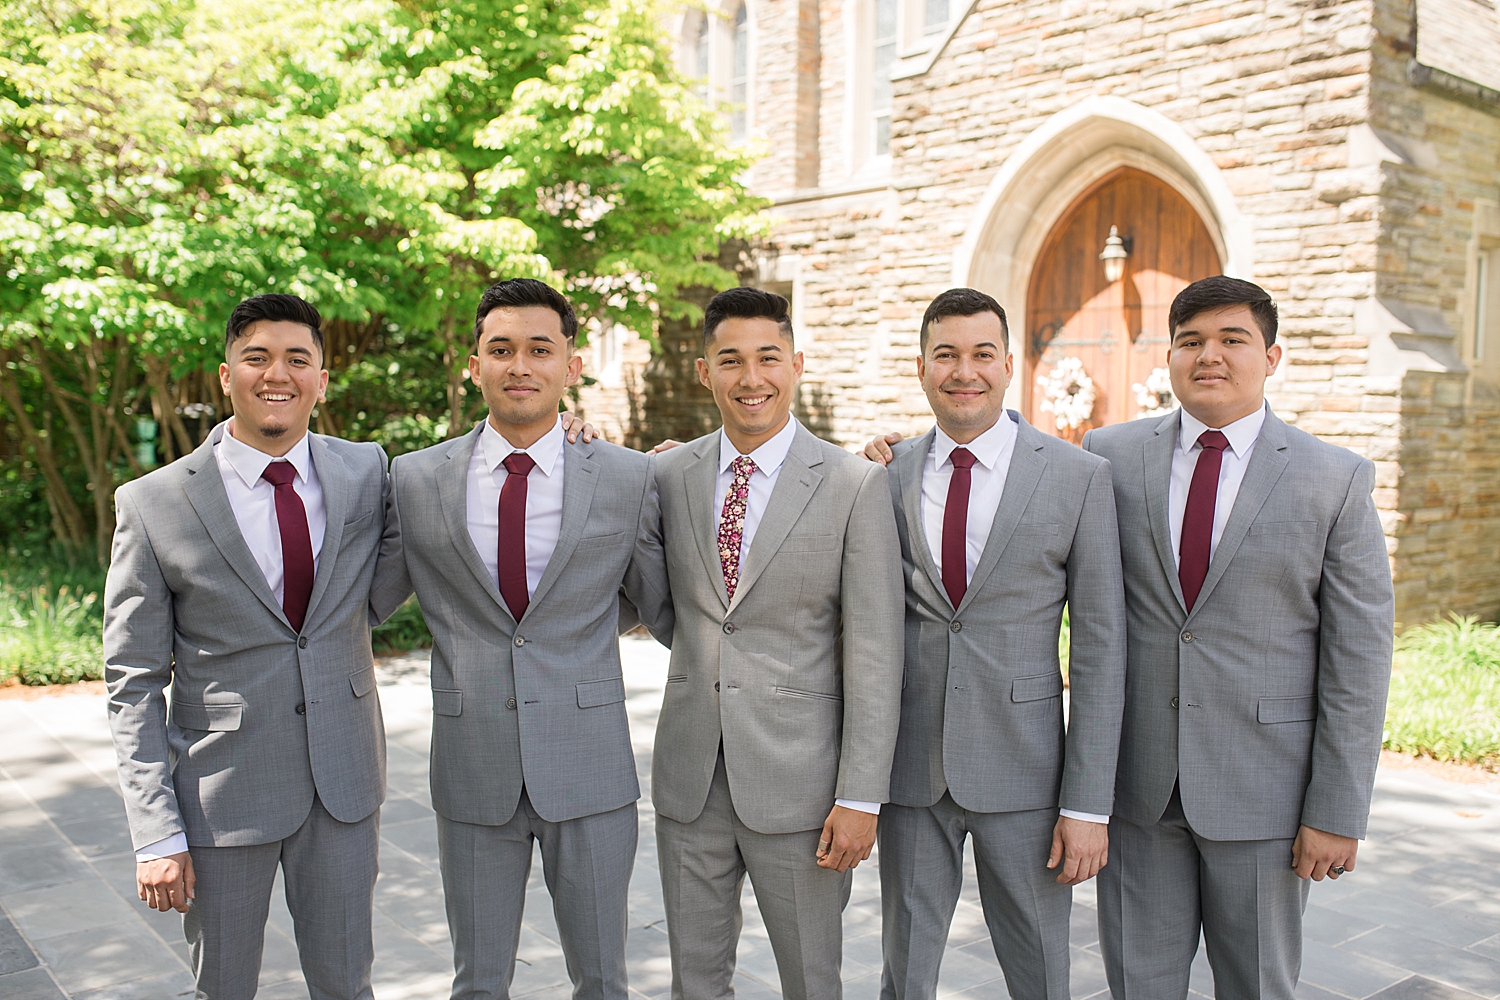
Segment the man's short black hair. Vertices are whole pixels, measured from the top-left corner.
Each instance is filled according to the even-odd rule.
[[[310,329],[312,338],[321,357],[324,350],[324,339],[320,328],[321,318],[316,308],[298,296],[282,293],[267,293],[244,299],[231,312],[226,327],[225,354],[227,359],[233,343],[242,336],[250,325],[258,321],[286,321],[305,325]]]
[[[1009,352],[1009,338],[1008,323],[1004,309],[995,298],[981,291],[970,288],[954,288],[943,291],[928,306],[923,317],[920,330],[920,351],[925,357],[931,325],[941,319],[953,316],[965,317],[987,312],[991,312],[999,316],[1005,350]]]
[[[579,326],[576,314],[570,302],[561,292],[539,280],[530,278],[515,278],[497,282],[485,290],[477,307],[474,331],[476,350],[485,318],[495,308],[537,306],[551,309],[559,315],[564,340],[575,341]]]
[[[1201,279],[1190,284],[1175,297],[1169,312],[1169,333],[1174,338],[1180,325],[1204,311],[1234,305],[1247,305],[1263,336],[1266,349],[1275,344],[1278,328],[1278,310],[1269,293],[1253,282],[1220,275]]]
[[[788,300],[779,294],[747,286],[740,286],[718,293],[709,303],[705,310],[703,328],[703,341],[705,348],[713,339],[718,326],[728,318],[767,319],[777,323],[781,335],[790,344],[795,344]]]

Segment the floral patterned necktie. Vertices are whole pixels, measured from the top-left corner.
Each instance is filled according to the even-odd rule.
[[[730,464],[733,478],[725,499],[718,531],[718,542],[723,574],[728,598],[732,601],[739,581],[740,559],[749,492],[749,480],[756,467],[750,457],[741,455]]]

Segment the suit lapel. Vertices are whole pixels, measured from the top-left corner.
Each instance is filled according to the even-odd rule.
[[[819,485],[823,476],[813,468],[822,463],[817,439],[798,423],[792,444],[782,465],[776,482],[745,559],[731,610],[751,588],[779,549]]]
[[[1001,497],[988,539],[957,611],[961,612],[982,588],[998,562],[1023,515],[1048,463],[1042,452],[1046,442],[1046,437],[1022,420],[1017,420],[1017,437]],[[1009,411],[1004,412],[1002,419],[1010,419]]]
[[[435,472],[439,500],[452,542],[461,559],[488,595],[508,618],[510,613],[499,593],[497,580],[488,572],[474,545],[468,529],[467,516],[467,475],[473,452],[483,429],[482,422],[469,434],[452,442],[446,454],[446,460]]]
[[[1183,596],[1171,540],[1169,502],[1173,455],[1180,432],[1180,410],[1158,420],[1154,435],[1146,440],[1144,447],[1144,466],[1143,471],[1148,517],[1159,560],[1170,587],[1180,607],[1186,614],[1186,603]]]
[[[291,631],[291,626],[265,577],[250,551],[231,507],[212,448],[227,430],[227,423],[220,423],[189,458],[187,467],[192,474],[184,484],[184,492],[214,543],[230,566],[261,602]]]
[[[727,610],[729,603],[717,543],[717,513],[714,509],[719,453],[719,433],[701,438],[697,458],[685,468],[683,474],[693,535],[709,577],[721,601]]]
[[[909,543],[915,567],[923,573],[946,605],[950,603],[945,589],[942,585],[939,571],[927,540],[923,504],[923,480],[926,460],[931,450],[936,431],[935,427],[915,442],[892,462],[892,472],[900,483],[902,507],[907,526]]]
[[[343,527],[349,503],[350,475],[345,461],[331,449],[321,436],[309,433],[309,448],[312,465],[318,476],[323,496],[326,518],[325,533],[318,556],[316,573],[304,620],[304,631],[314,620],[314,613],[328,587],[340,550]]]
[[[1288,465],[1285,424],[1272,413],[1268,412],[1231,510],[1231,514],[1216,548],[1201,590],[1193,609],[1202,609],[1215,586],[1223,576],[1258,513]]]
[[[598,483],[598,465],[592,458],[593,445],[582,443],[565,445],[562,517],[559,538],[545,570],[528,604],[528,608],[538,605],[565,568],[585,529],[588,519],[592,498]]]

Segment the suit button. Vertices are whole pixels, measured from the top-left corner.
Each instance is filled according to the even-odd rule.
[[[1190,643],[1195,640],[1193,634],[1189,631],[1184,631],[1181,636],[1181,641],[1184,643]]]
[[[305,703],[299,703],[294,710],[300,716],[305,716],[306,712],[306,707]]]
[[[506,704],[507,709],[514,709],[517,707],[517,703],[516,698],[512,697],[507,699]]]
[[[726,634],[733,634],[735,630],[735,625],[731,622],[726,622],[723,626],[723,632]]]
[[[308,644],[308,639],[304,636],[298,638],[298,647],[302,649],[306,648]]]
[[[714,682],[714,691],[719,692],[721,688],[720,682]]]
[[[518,635],[514,639],[514,644],[516,647],[520,647],[524,646],[526,640],[522,636]]]
[[[955,621],[950,624],[950,632],[957,633],[961,632],[963,627],[961,621]]]
[[[1170,705],[1173,709],[1177,709],[1179,706],[1179,698],[1175,696],[1170,699]]]

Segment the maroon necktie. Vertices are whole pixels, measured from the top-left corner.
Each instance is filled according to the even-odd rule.
[[[312,588],[314,576],[314,561],[305,506],[293,487],[296,471],[291,462],[268,463],[261,477],[274,485],[275,507],[282,548],[283,576],[283,609],[288,621],[296,632],[301,632]]]
[[[950,458],[953,467],[943,518],[942,549],[942,580],[953,607],[957,609],[967,590],[967,517],[971,484],[971,469],[977,459],[967,448],[959,447],[951,451]]]
[[[1207,430],[1200,435],[1197,442],[1202,448],[1195,465],[1181,527],[1179,553],[1179,578],[1187,610],[1191,613],[1204,581],[1209,567],[1216,500],[1223,454],[1228,442],[1224,434],[1215,430]]]
[[[497,556],[498,584],[501,595],[517,622],[523,617],[529,603],[529,593],[526,570],[526,507],[529,475],[536,463],[526,452],[514,451],[502,461],[508,473],[501,490],[498,508],[499,527]]]

